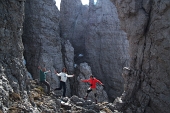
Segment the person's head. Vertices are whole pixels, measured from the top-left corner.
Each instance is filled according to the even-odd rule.
[[[46,70],[45,66],[43,69],[42,67],[42,71],[45,72]]]
[[[62,72],[65,72],[66,74],[67,71],[65,67],[63,67]]]
[[[90,79],[93,79],[95,77],[92,75],[90,75]]]

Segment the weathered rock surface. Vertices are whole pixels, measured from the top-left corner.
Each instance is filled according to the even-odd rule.
[[[40,109],[42,113],[43,111],[48,113],[56,111],[55,112],[63,113],[65,112],[72,113],[76,112],[77,113],[97,113],[101,112],[106,113],[111,113],[113,112],[118,113],[118,112],[110,108],[114,107],[113,104],[111,104],[107,102],[100,103],[94,104],[96,103],[91,100],[84,100],[84,99],[79,97],[75,95],[74,95],[70,98],[66,97],[62,98],[60,97],[56,97],[56,93],[54,92],[52,92],[50,96],[45,96],[44,93],[43,88],[36,83],[35,81],[31,81],[30,87],[32,87],[30,91],[30,95],[29,95],[32,100],[32,104],[33,103],[38,107],[36,108]]]
[[[70,98],[66,97],[62,98],[61,97],[57,97],[55,92],[52,92],[49,97],[45,95],[44,88],[39,85],[40,84],[33,80],[30,80],[28,85],[30,88],[28,95],[23,98],[20,98],[16,93],[11,96],[10,98],[15,101],[9,109],[9,112],[12,113],[24,112],[39,113],[45,112],[46,113],[66,113],[64,112],[71,113],[100,113],[98,112],[107,113],[113,113],[111,112],[119,113],[113,110],[112,112],[112,109],[113,105],[106,102],[104,103],[98,103],[96,104],[90,100],[84,100],[84,99],[74,95]]]
[[[45,68],[50,69],[53,71],[55,67],[55,69],[61,70],[64,65],[63,62],[61,50],[62,49],[61,44],[61,40],[59,34],[59,12],[53,0],[41,0],[43,1],[35,0],[28,0],[27,2],[26,0],[25,15],[23,39],[24,46],[25,48],[24,55],[27,63],[26,64],[27,68],[34,78],[38,78],[39,72],[37,68],[37,66],[47,67]]]
[[[69,74],[73,74],[74,66],[73,68],[74,58],[74,49],[70,43],[69,41],[61,40],[60,35],[59,21],[60,17],[59,12],[55,4],[55,1],[51,0],[40,0],[42,1],[36,0],[27,0],[26,3],[25,13],[26,13],[24,25],[23,44],[24,42],[25,50],[24,55],[27,62],[26,65],[29,71],[32,75],[34,79],[39,77],[39,72],[36,66],[40,66],[45,67],[49,70],[50,68],[51,72],[47,74],[47,79],[50,83],[52,88],[60,87],[59,86],[59,79],[54,73],[54,69],[58,70],[57,71],[57,72],[61,72],[62,68],[65,67],[68,69]],[[70,97],[71,91],[69,87],[70,87],[68,81],[67,86],[67,92]]]
[[[24,12],[24,0],[1,0],[0,7],[0,38],[0,112],[25,112],[38,113],[47,112],[45,113],[57,112],[61,113],[66,112],[94,113],[99,112],[104,112],[108,113],[120,111],[127,113],[168,113],[170,110],[169,105],[170,107],[170,80],[169,57],[170,47],[169,45],[170,41],[168,36],[170,35],[170,1],[166,0],[143,0],[138,1],[128,0],[113,0],[117,7],[122,28],[126,31],[130,45],[130,67],[123,68],[124,87],[124,91],[121,97],[117,97],[113,104],[107,102],[96,104],[93,103],[93,94],[89,95],[90,100],[86,101],[76,96],[72,96],[71,98],[56,98],[55,92],[50,96],[46,96],[42,87],[36,82],[28,79],[28,73],[24,65],[23,46],[21,37],[22,33],[22,27]],[[95,6],[92,0],[90,0],[90,5],[89,7],[81,5],[80,1],[74,1],[75,4],[70,4],[72,8],[77,4],[78,4],[74,11],[67,10],[63,16],[67,16],[68,11],[70,20],[66,21],[69,27],[66,26],[62,32],[63,41],[61,41],[59,34],[59,13],[55,5],[54,1],[44,0],[40,1],[36,0],[28,0],[26,3],[26,18],[23,37],[25,48],[25,57],[27,61],[27,66],[34,78],[38,77],[37,66],[39,65],[44,66],[53,71],[55,67],[59,73],[64,65],[68,68],[71,74],[73,71],[73,61],[74,50],[69,42],[64,39],[74,39],[70,41],[74,44],[76,53],[81,59],[75,63],[80,63],[87,60],[89,64],[82,63],[78,66],[80,71],[77,80],[78,84],[77,91],[78,95],[83,97],[88,86],[87,83],[85,86],[78,81],[82,78],[89,78],[89,74],[93,74],[103,82],[108,88],[106,90],[110,98],[115,98],[115,96],[122,92],[121,85],[123,79],[119,76],[113,76],[114,74],[120,75],[123,64],[128,57],[126,47],[128,47],[127,41],[125,40],[126,34],[120,30],[116,10],[113,4],[112,6],[109,1],[98,0],[97,4]],[[98,101],[107,101],[108,97],[102,86],[98,86]],[[58,78],[52,73],[50,73],[49,81],[57,82]],[[80,44],[75,43],[79,38],[84,40],[79,40]],[[66,6],[69,6],[70,1],[66,1]],[[113,36],[116,35],[121,40],[118,40]],[[113,53],[114,48],[117,54]],[[80,13],[75,13],[80,9]],[[112,93],[116,90],[117,94]],[[72,31],[76,31],[72,35]],[[104,95],[104,99],[100,98]],[[57,86],[54,83],[52,86]],[[91,66],[92,70],[88,67]],[[115,85],[118,89],[115,89]]]
[[[106,86],[106,90],[110,100],[112,101],[113,100],[123,92],[123,80],[121,76],[122,68],[124,66],[128,65],[128,58],[129,60],[128,51],[128,42],[126,38],[126,34],[120,29],[118,16],[116,8],[109,0],[98,0],[95,6],[93,0],[91,0],[89,6],[89,10],[88,31],[88,35],[86,35],[85,42],[85,46],[87,53],[87,60],[92,69],[92,73],[102,81]]]
[[[128,53],[128,42],[126,38],[126,34],[120,29],[119,22],[116,9],[114,5],[108,0],[99,0],[95,6],[93,0],[90,0],[90,6],[83,6],[79,0],[70,1],[68,0],[62,0],[61,3],[61,19],[60,23],[61,29],[61,34],[62,38],[69,39],[73,46],[75,50],[75,63],[79,64],[83,62],[88,62],[92,69],[92,73],[102,81],[106,86],[106,90],[111,101],[123,92],[123,79],[121,75],[122,69],[125,65],[126,67],[129,58]]]
[[[82,59],[85,53],[85,35],[87,31],[87,27],[88,13],[88,6],[82,6],[81,1],[82,0],[71,0],[73,1],[67,0],[63,0],[61,1],[60,12],[60,23],[61,35],[62,39],[66,39],[70,41],[74,48],[75,54],[74,58],[76,63],[84,62],[84,59]]]
[[[87,65],[89,64],[86,63],[81,63],[79,67],[80,72],[77,78],[78,84],[78,89],[77,87],[78,93],[77,95],[82,98],[85,97],[87,89],[90,87],[90,84],[82,82],[81,79],[89,79],[90,77],[90,75],[92,75],[91,67]],[[102,86],[99,84],[97,84],[97,101],[100,102],[108,102],[108,96],[106,92],[103,87],[104,86]],[[86,99],[89,99],[93,101],[95,101],[94,93],[92,92],[90,92],[88,98]]]
[[[67,41],[64,41],[64,51],[65,49],[64,54],[64,62],[66,66],[68,71],[70,72],[68,73],[73,73],[74,69],[74,47],[73,49],[72,45],[69,40],[65,40]]]
[[[23,29],[24,13],[24,1],[20,0],[21,1],[15,0],[1,0],[0,5],[0,112],[6,113],[8,111],[8,107],[10,107],[12,102],[10,100],[10,95],[13,94],[17,93],[20,95],[24,92],[26,85],[25,86],[25,81],[27,77],[26,74],[27,72],[25,67],[23,63],[24,58],[23,57],[23,49],[22,39],[21,37]],[[19,100],[21,98],[15,98]]]
[[[124,86],[125,91],[123,94],[122,99],[124,104],[119,108],[124,109],[124,112],[131,113],[131,112],[140,113],[165,113],[170,111],[170,81],[170,67],[169,69],[170,59],[169,61],[170,56],[169,51],[170,53],[170,37],[169,39],[170,33],[170,0],[141,0],[137,1],[131,0],[111,0],[116,4],[121,22],[121,26],[126,32],[129,40],[130,52],[130,67],[123,70],[128,70],[123,74],[125,82],[125,88]],[[121,103],[118,102],[117,105]]]

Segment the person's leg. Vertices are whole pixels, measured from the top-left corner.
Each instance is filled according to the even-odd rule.
[[[97,93],[95,93],[94,95],[95,97],[95,101],[97,105],[97,100],[96,96],[97,98]]]
[[[86,97],[85,95],[84,99],[87,99],[88,95],[92,90],[93,89],[89,88],[88,89],[86,93]]]
[[[51,90],[49,82],[45,81],[46,82],[47,90],[48,90],[47,93],[49,94]]]
[[[93,93],[94,93],[95,99],[96,105],[97,103],[97,93],[96,89],[92,89]]]
[[[61,83],[63,84],[63,97],[65,97],[66,91],[66,86],[65,82]]]
[[[41,82],[47,86],[47,94],[51,93],[50,92],[50,85],[47,81],[43,81]]]
[[[60,81],[60,85],[59,88],[54,89],[56,90],[61,90],[62,88],[62,81]]]

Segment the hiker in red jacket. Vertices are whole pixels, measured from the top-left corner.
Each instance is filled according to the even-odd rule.
[[[80,80],[83,82],[89,82],[90,83],[90,87],[88,89],[85,97],[83,98],[86,99],[87,99],[89,93],[92,91],[94,92],[95,100],[97,104],[97,98],[96,100],[97,95],[96,88],[96,84],[97,82],[101,84],[102,85],[104,85],[101,81],[97,79],[92,75],[91,74],[90,79],[84,80]]]

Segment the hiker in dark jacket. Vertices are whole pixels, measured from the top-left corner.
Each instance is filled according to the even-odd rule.
[[[96,104],[97,102],[97,98],[96,100],[97,95],[96,88],[96,83],[101,83],[99,84],[104,85],[101,81],[97,79],[92,75],[91,74],[90,79],[85,80],[87,79],[83,80],[80,81],[85,82],[91,83],[90,84],[90,86],[87,91],[86,96],[85,95],[84,99],[87,99],[88,95],[91,91],[93,91],[95,98]]]
[[[50,70],[48,71],[46,71],[46,68],[41,68],[39,65],[38,69],[40,70],[40,77],[39,75],[40,79],[40,83],[42,83],[47,86],[47,94],[50,94],[50,85],[46,80],[46,73],[50,72]]]
[[[65,97],[66,89],[66,83],[67,77],[73,77],[74,75],[75,74],[71,75],[68,75],[65,67],[63,68],[61,73],[57,73],[55,69],[55,74],[58,76],[60,76],[60,84],[59,88],[55,88],[54,90],[61,90],[63,87],[63,97]]]

